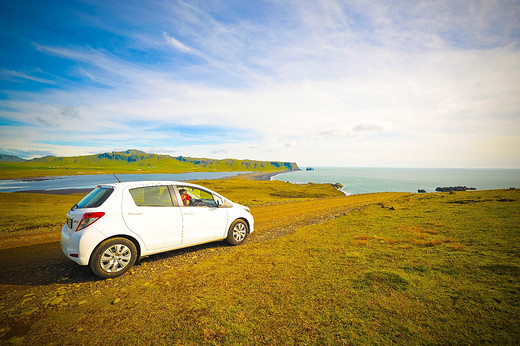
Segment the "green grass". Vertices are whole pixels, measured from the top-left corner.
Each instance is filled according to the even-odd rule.
[[[275,180],[271,181],[256,181],[238,176],[233,178],[213,180],[202,180],[194,181],[194,183],[207,187],[225,196],[235,202],[249,206],[262,205],[287,202],[297,200],[308,200],[316,198],[326,198],[342,196],[345,195],[330,184],[293,184]]]
[[[65,196],[45,194],[23,193],[0,193],[0,237],[26,235],[30,235],[54,232],[59,233],[66,219],[66,214],[69,209],[83,197],[79,196]]]
[[[374,205],[325,222],[297,229],[294,233],[266,242],[250,243],[193,265],[166,270],[163,274],[129,282],[124,288],[108,284],[101,294],[89,296],[86,304],[70,303],[34,324],[23,340],[24,344],[47,343],[87,344],[97,340],[120,343],[173,344],[410,344],[518,344],[520,340],[520,236],[520,190],[505,190],[456,193],[417,194],[380,205]]]

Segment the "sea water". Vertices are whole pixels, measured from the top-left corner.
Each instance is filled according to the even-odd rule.
[[[431,193],[438,187],[462,186],[473,187],[479,190],[496,189],[501,189],[513,187],[520,187],[520,169],[455,169],[433,168],[347,168],[316,167],[312,170],[294,171],[277,175],[271,179],[296,183],[339,183],[343,185],[342,191],[347,194],[355,194],[379,192],[417,192],[421,189]]]
[[[317,167],[312,171],[294,171],[277,175],[271,179],[299,183],[339,183],[344,186],[341,190],[347,194],[354,194],[378,192],[417,192],[420,188],[432,193],[437,187],[460,186],[473,187],[479,190],[492,189],[501,189],[513,187],[520,188],[520,169],[440,169],[406,168],[343,168]],[[84,175],[49,177],[30,179],[0,180],[0,192],[9,192],[33,190],[83,189],[93,188],[99,184],[113,183],[118,182],[113,175],[103,175]],[[182,181],[206,179],[217,179],[237,175],[245,172],[192,172],[177,174],[117,174],[118,178],[122,181],[153,180],[171,180]]]
[[[91,175],[77,175],[67,176],[45,177],[29,179],[0,180],[0,192],[11,192],[37,190],[83,189],[91,189],[100,184],[116,183],[118,180],[123,181],[138,181],[142,180],[163,181],[188,181],[206,179],[216,179],[228,177],[248,172],[189,172],[191,173],[167,174],[117,174],[117,178],[113,175],[109,174]]]

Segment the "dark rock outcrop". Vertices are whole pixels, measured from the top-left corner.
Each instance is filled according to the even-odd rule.
[[[477,190],[477,189],[473,187],[460,186],[456,186],[454,187],[437,187],[435,191],[440,192],[445,192],[460,191],[464,191]]]

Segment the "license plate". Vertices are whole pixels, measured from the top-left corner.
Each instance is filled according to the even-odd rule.
[[[70,229],[74,228],[73,227],[73,220],[69,218],[67,220],[67,224]]]

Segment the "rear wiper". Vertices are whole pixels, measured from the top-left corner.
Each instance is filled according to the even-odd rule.
[[[73,211],[79,207],[76,203],[75,203],[71,209],[69,210],[72,211]]]

